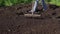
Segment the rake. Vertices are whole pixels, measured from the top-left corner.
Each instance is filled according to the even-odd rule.
[[[38,0],[35,0],[34,5],[33,3],[32,10],[28,12],[31,12],[23,15],[25,16],[28,17],[40,17],[42,15],[38,14],[38,12],[35,14],[38,4]],[[43,6],[43,11],[47,10],[47,6],[44,0],[41,0],[42,8]]]

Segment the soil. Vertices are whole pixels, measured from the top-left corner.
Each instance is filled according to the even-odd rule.
[[[32,10],[31,9],[31,4],[27,4],[25,5],[19,5],[8,7],[0,7],[0,34],[60,34],[60,7],[55,9],[56,8],[51,8],[49,5],[50,8],[47,9],[47,11],[45,11],[42,13],[41,13],[41,17],[39,18],[29,18],[22,16],[19,15],[26,13],[25,12]],[[41,11],[42,10],[42,6],[40,5],[39,4],[38,9]]]

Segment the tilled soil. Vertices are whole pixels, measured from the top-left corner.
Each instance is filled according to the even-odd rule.
[[[54,11],[53,9],[48,9],[47,11],[42,13],[40,18],[27,18],[28,17],[20,16],[21,13],[25,11],[28,11],[31,10],[31,5],[17,5],[17,6],[12,6],[12,7],[0,7],[0,34],[60,34],[60,8],[56,8]],[[42,7],[40,6],[38,7],[39,10],[41,10]],[[40,7],[40,8],[39,8]]]

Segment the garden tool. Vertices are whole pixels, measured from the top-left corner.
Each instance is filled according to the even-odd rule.
[[[35,0],[33,7],[32,5],[32,10],[28,12],[32,12],[30,13],[24,14],[24,16],[29,17],[40,17],[41,15],[37,13],[38,14],[34,14],[36,11],[38,4],[38,0]],[[46,4],[44,0],[41,0],[41,5],[42,3],[43,10],[46,10],[47,8]]]

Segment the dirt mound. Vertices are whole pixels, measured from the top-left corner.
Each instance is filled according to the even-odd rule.
[[[20,16],[20,14],[22,12],[31,10],[31,4],[30,5],[18,5],[18,6],[12,6],[12,7],[2,7],[0,8],[0,34],[60,34],[60,8],[57,8],[54,10],[53,9],[49,9],[46,12],[44,12],[41,14],[41,17],[39,19],[38,18],[27,18],[23,16]],[[38,7],[39,8],[39,11],[41,9],[41,6]],[[40,8],[39,7],[40,7]]]

